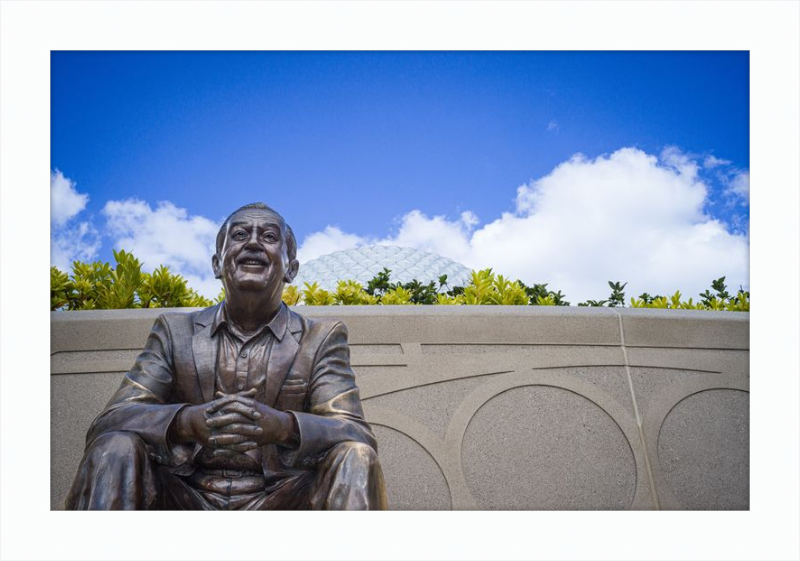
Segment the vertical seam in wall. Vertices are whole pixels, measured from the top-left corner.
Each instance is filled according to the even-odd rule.
[[[618,316],[620,339],[620,346],[623,354],[625,371],[627,378],[640,441],[643,450],[646,472],[650,488],[651,494],[656,510],[660,510],[660,506],[656,490],[646,442],[641,419],[635,394],[632,380],[625,341],[622,313],[615,309]]]

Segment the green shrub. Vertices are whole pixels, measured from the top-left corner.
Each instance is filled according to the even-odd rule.
[[[186,281],[182,276],[170,273],[168,267],[162,265],[152,273],[143,273],[141,285],[138,290],[141,306],[145,308],[192,307],[206,307],[212,305],[211,301],[201,296],[194,290],[189,288]],[[225,297],[223,292],[217,300],[221,301]]]
[[[384,303],[382,298],[388,293],[392,294],[389,300],[393,306],[401,298],[398,294],[404,295],[408,293],[409,303],[430,305],[438,303],[438,296],[447,284],[447,275],[440,276],[438,280],[438,288],[433,280],[426,285],[415,279],[406,283],[390,283],[391,269],[384,268],[381,272],[377,273],[368,283],[365,291],[368,295],[377,297],[367,303],[374,304]],[[402,292],[398,293],[397,288],[403,288]]]
[[[364,291],[361,284],[354,280],[349,280],[345,281],[338,281],[336,292],[333,294],[334,304],[341,305],[373,305],[377,303],[379,299],[377,296],[371,295]]]
[[[313,282],[312,284],[304,283],[305,288],[302,292],[303,303],[308,306],[327,305],[334,305],[334,295],[327,291],[319,287],[317,282]]]
[[[638,308],[677,309],[690,309],[720,311],[732,311],[749,312],[750,297],[749,292],[741,288],[735,296],[731,297],[724,282],[725,276],[711,282],[714,293],[707,290],[700,295],[702,300],[696,303],[690,297],[687,302],[683,300],[680,291],[676,291],[672,296],[651,296],[645,293],[636,298],[630,298],[631,307]]]
[[[493,282],[493,293],[490,298],[493,304],[498,305],[527,305],[529,301],[527,294],[521,285],[517,282],[512,282],[506,279],[501,275],[497,275]]]
[[[381,298],[381,305],[413,305],[412,298],[412,292],[406,289],[402,286],[396,286],[396,287],[385,292]]]
[[[546,305],[569,306],[570,302],[566,301],[560,290],[556,292],[547,289],[548,283],[539,284],[535,284],[531,287],[526,286],[521,280],[516,281],[525,291],[528,297],[528,301],[529,305]]]
[[[536,300],[536,305],[545,306],[557,306],[556,302],[553,296],[548,294],[547,296],[538,296]]]
[[[487,305],[492,304],[491,298],[493,289],[493,282],[494,280],[491,268],[479,271],[472,271],[470,284],[464,290],[464,302],[468,305]]]
[[[436,304],[441,305],[460,305],[464,304],[464,297],[462,294],[451,296],[445,293],[446,294],[437,294],[437,299]]]
[[[152,273],[142,273],[141,264],[132,254],[124,251],[113,251],[116,266],[97,261],[91,263],[73,262],[72,276],[62,272],[55,267],[51,267],[51,310],[72,310],[185,307],[206,307],[212,305],[212,301],[201,296],[194,290],[188,287],[186,281],[182,276],[170,273],[168,266],[160,266]]]
[[[472,272],[468,286],[448,286],[446,274],[426,284],[416,280],[405,283],[391,282],[391,270],[383,269],[368,282],[366,288],[354,280],[340,280],[334,292],[324,290],[316,283],[305,283],[302,290],[293,285],[286,286],[281,299],[288,305],[521,305],[570,306],[561,292],[548,289],[547,283],[527,285],[519,280],[514,281],[493,273],[490,268]],[[181,275],[170,273],[168,266],[160,266],[151,273],[141,272],[141,262],[125,250],[114,252],[115,266],[97,261],[91,263],[73,262],[71,275],[51,266],[51,310],[73,310],[139,308],[206,307],[225,299],[224,288],[214,300],[205,298],[189,287]],[[734,297],[728,293],[724,276],[712,281],[711,289],[700,294],[701,301],[683,300],[680,290],[670,296],[642,294],[637,298],[630,298],[630,306],[636,308],[714,310],[721,311],[749,311],[750,293],[741,288]],[[607,281],[612,293],[605,299],[580,302],[578,306],[603,307],[624,307],[626,283]]]
[[[282,295],[282,301],[288,305],[293,306],[299,304],[302,296],[297,286],[293,285],[289,285],[284,288]]]
[[[55,266],[51,266],[51,310],[55,310],[62,309],[69,306],[72,293],[74,289],[74,283],[67,274],[60,271]]]

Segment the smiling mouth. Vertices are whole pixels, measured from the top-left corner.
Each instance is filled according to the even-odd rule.
[[[237,263],[244,266],[267,267],[269,264],[269,262],[263,259],[257,258],[243,258],[238,260],[237,259]]]

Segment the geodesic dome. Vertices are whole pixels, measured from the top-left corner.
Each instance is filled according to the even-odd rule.
[[[338,280],[356,280],[365,287],[368,281],[385,268],[391,269],[390,282],[406,283],[415,279],[424,284],[433,281],[437,282],[440,276],[446,274],[448,286],[466,286],[470,280],[470,269],[452,260],[436,254],[406,247],[375,245],[370,245],[348,250],[334,252],[301,264],[299,272],[292,284],[303,290],[305,282],[310,283],[317,282],[320,288],[330,291],[335,291]]]

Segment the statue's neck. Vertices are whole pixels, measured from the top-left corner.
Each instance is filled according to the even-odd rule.
[[[244,333],[252,333],[270,322],[280,309],[281,301],[279,297],[277,301],[262,293],[245,293],[243,294],[230,294],[226,296],[226,313],[229,321],[233,323],[237,329]]]

